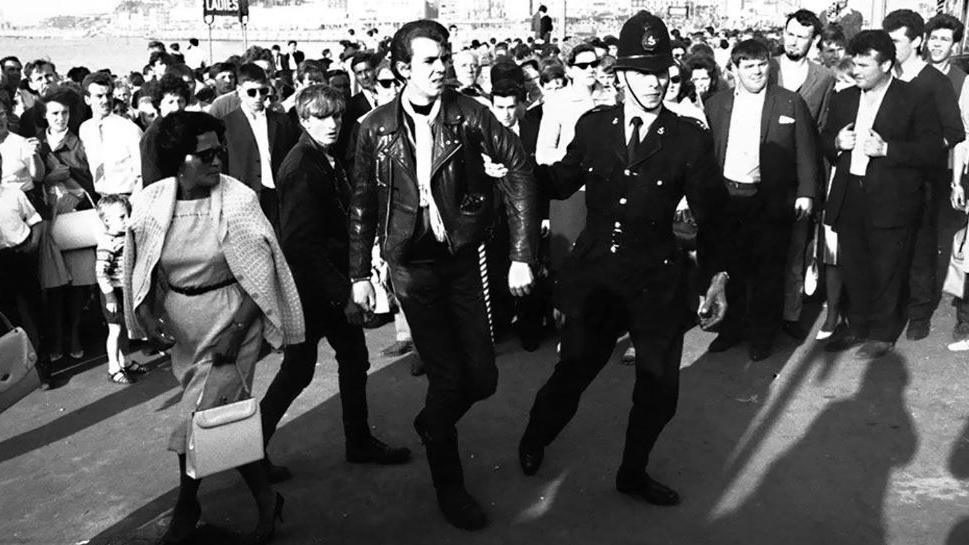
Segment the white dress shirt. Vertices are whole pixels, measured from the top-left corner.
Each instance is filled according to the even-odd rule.
[[[247,111],[243,110],[243,114],[249,123],[256,141],[259,153],[259,158],[261,170],[261,183],[263,187],[274,189],[275,185],[273,176],[272,167],[271,149],[269,141],[267,116],[265,111],[254,114]]]
[[[887,83],[879,88],[861,91],[858,111],[855,122],[854,129],[856,136],[855,146],[851,151],[851,159],[849,171],[854,176],[865,176],[870,159],[864,152],[864,143],[873,124],[886,92],[891,83],[891,76]]]
[[[0,249],[13,248],[25,242],[30,235],[32,226],[42,222],[41,218],[26,196],[21,190],[0,185]]]
[[[797,92],[805,82],[807,78],[809,68],[807,59],[803,58],[798,61],[792,61],[786,55],[782,55],[779,60],[780,76],[780,83],[784,88],[794,92]]]
[[[633,101],[626,101],[623,108],[624,112],[624,121],[625,125],[624,129],[624,142],[629,142],[635,127],[632,122],[633,117],[638,117],[642,122],[638,130],[638,140],[642,142],[652,123],[656,118],[656,114],[648,113],[639,108]]]
[[[0,171],[0,181],[5,187],[29,191],[35,187],[30,171],[35,156],[34,147],[28,143],[26,139],[15,133],[9,132],[5,138],[0,142],[0,159],[2,159],[2,171]]]
[[[101,119],[92,118],[80,125],[79,136],[88,158],[89,167],[94,179],[95,190],[101,195],[112,194],[131,194],[141,189],[141,161],[139,144],[142,136],[142,130],[131,121],[115,114],[111,114]]]
[[[734,98],[726,148],[723,174],[726,179],[740,183],[760,183],[759,160],[761,133],[761,124],[766,93],[766,87],[756,94],[748,93],[742,86],[738,85]]]

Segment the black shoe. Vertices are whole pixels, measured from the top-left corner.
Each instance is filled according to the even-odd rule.
[[[455,527],[466,530],[477,530],[485,527],[488,523],[487,516],[480,505],[462,486],[438,490],[437,495],[439,507],[446,520]]]
[[[824,345],[824,352],[840,352],[864,343],[867,338],[856,333],[850,329],[846,328],[840,331],[836,331],[830,340]]]
[[[273,464],[267,456],[263,461],[270,483],[274,484],[290,480],[293,476],[291,472],[287,467]]]
[[[711,343],[708,348],[708,352],[715,353],[723,352],[740,343],[741,339],[735,336],[728,336],[722,333],[720,333]]]
[[[542,463],[544,458],[544,448],[527,445],[524,439],[519,444],[518,450],[520,466],[523,472],[526,476],[531,476],[536,474]]]
[[[415,354],[411,360],[410,369],[410,374],[413,376],[421,376],[426,374],[425,364],[418,354]]]
[[[349,440],[346,447],[346,460],[350,463],[372,463],[380,465],[396,465],[405,463],[409,461],[411,456],[411,450],[405,447],[391,447],[372,436],[361,442],[352,444]]]
[[[648,474],[642,473],[637,476],[624,476],[621,472],[617,477],[616,484],[617,490],[621,493],[641,498],[651,504],[662,506],[670,506],[680,504],[680,497],[676,492],[663,484],[650,478]]]
[[[893,350],[894,346],[892,343],[881,341],[868,341],[861,346],[855,353],[855,358],[861,360],[870,360],[880,358]]]
[[[176,504],[168,527],[165,533],[159,542],[162,545],[177,545],[190,543],[201,515],[201,508],[198,502],[196,501],[190,505],[182,507]]]
[[[756,362],[767,359],[772,354],[772,347],[768,344],[752,344],[749,348],[749,356],[751,360]]]
[[[930,320],[911,320],[908,325],[906,332],[906,336],[908,340],[920,340],[926,338],[930,332]]]
[[[792,321],[784,320],[781,326],[781,330],[789,336],[796,340],[802,341],[806,339],[808,335],[808,331],[800,325],[799,321]]]
[[[254,545],[265,545],[271,542],[275,533],[276,521],[284,522],[282,514],[284,503],[284,497],[277,492],[275,496],[275,504],[272,513],[260,513],[260,520],[257,525],[252,541]]]
[[[381,356],[388,357],[399,357],[407,354],[413,351],[414,349],[413,341],[409,340],[404,340],[402,341],[397,341],[381,351]]]

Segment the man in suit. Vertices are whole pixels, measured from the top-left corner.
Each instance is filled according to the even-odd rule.
[[[860,31],[846,48],[854,63],[853,74],[856,85],[834,95],[821,138],[823,152],[836,169],[825,210],[825,220],[839,235],[839,256],[850,304],[847,314],[850,327],[830,340],[825,350],[840,351],[862,343],[855,355],[860,359],[878,358],[890,351],[903,325],[904,291],[911,262],[910,250],[922,207],[921,191],[925,168],[933,166],[945,146],[936,108],[911,85],[891,76],[896,56],[895,45],[887,32],[880,30]]]
[[[282,70],[288,70],[291,72],[295,72],[298,68],[299,64],[305,60],[305,53],[299,50],[298,49],[296,40],[290,40],[287,44],[288,48],[288,52],[283,55],[283,63],[279,69]]]
[[[238,85],[236,91],[240,101],[240,107],[225,116],[227,158],[225,170],[227,174],[243,182],[258,193],[263,211],[274,227],[278,230],[279,224],[278,200],[276,194],[275,177],[282,162],[299,137],[299,129],[292,125],[286,114],[267,110],[266,103],[271,90],[266,72],[256,64],[250,63],[241,66],[238,71]]]
[[[730,194],[726,213],[736,227],[735,256],[728,298],[729,310],[718,336],[710,346],[710,352],[722,352],[740,342],[747,335],[751,360],[759,361],[769,356],[784,307],[784,273],[794,221],[806,221],[818,196],[819,162],[816,126],[804,100],[797,93],[768,83],[769,51],[761,41],[747,39],[736,46],[731,55],[731,62],[739,79],[736,89],[723,91],[713,96],[707,103],[706,111],[722,176]]]
[[[931,317],[942,293],[936,282],[938,254],[938,217],[944,196],[948,196],[948,152],[944,149],[936,152],[932,162],[924,171],[921,196],[922,211],[913,249],[914,254],[909,277],[908,327],[905,336],[912,341],[928,337]],[[924,34],[924,23],[922,17],[914,11],[903,9],[891,12],[885,18],[882,25],[892,38],[896,48],[895,77],[910,83],[923,100],[932,105],[941,124],[946,147],[950,149],[966,138],[956,96],[948,77],[925,62],[919,53]]]
[[[287,155],[278,172],[278,192],[280,207],[280,244],[293,273],[306,319],[307,333],[305,342],[286,347],[283,362],[260,405],[263,422],[264,440],[267,444],[286,410],[312,379],[316,367],[318,343],[324,336],[336,352],[345,442],[346,461],[354,463],[400,464],[410,459],[409,449],[390,447],[374,437],[369,426],[366,387],[369,358],[362,324],[364,320],[364,311],[350,300],[348,213],[350,194],[349,182],[340,160],[331,152],[338,135],[345,101],[340,93],[323,85],[314,84],[303,88],[298,94],[295,107],[303,131],[298,142]],[[269,475],[279,481],[290,475],[282,466],[273,466]]]
[[[347,104],[340,135],[335,150],[341,159],[347,158],[353,151],[349,149],[352,133],[361,117],[377,106],[375,90],[376,81],[375,62],[372,53],[362,52],[353,56],[349,63],[360,91],[349,99]]]
[[[626,103],[596,108],[579,118],[575,137],[562,161],[537,168],[537,177],[555,199],[567,198],[585,184],[588,203],[587,222],[557,280],[556,300],[565,317],[560,358],[550,378],[538,392],[519,449],[519,462],[526,476],[539,471],[546,449],[575,415],[581,395],[608,361],[617,341],[617,331],[628,330],[636,351],[636,375],[622,461],[616,476],[616,490],[656,505],[677,505],[679,494],[646,474],[650,453],[662,430],[675,413],[684,333],[696,320],[688,311],[686,260],[673,234],[674,209],[685,194],[699,222],[698,256],[703,284],[709,282],[701,325],[708,327],[720,321],[727,308],[725,263],[728,237],[721,220],[728,193],[717,173],[711,137],[697,124],[662,107],[673,61],[669,34],[662,20],[642,10],[623,25],[615,70],[619,81],[625,88]]]
[[[534,39],[544,39],[542,32],[542,19],[547,13],[547,7],[544,5],[540,5],[535,13],[532,15],[531,28],[534,35]]]
[[[835,77],[832,71],[808,58],[810,52],[819,42],[822,29],[821,22],[813,12],[801,8],[787,17],[783,36],[784,52],[772,58],[769,75],[769,83],[797,93],[804,99],[816,128],[823,124],[823,116],[834,87]],[[785,272],[783,321],[781,327],[787,334],[799,340],[805,339],[807,332],[799,323],[801,313],[807,243],[814,230],[810,215],[795,222],[792,231]]]

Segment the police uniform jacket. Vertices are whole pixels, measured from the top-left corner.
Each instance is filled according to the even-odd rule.
[[[576,125],[576,135],[563,159],[554,165],[537,167],[537,177],[551,198],[566,199],[581,187],[586,186],[587,222],[560,274],[560,295],[558,304],[567,314],[571,303],[579,304],[583,297],[581,287],[599,271],[616,270],[602,265],[619,263],[625,278],[633,283],[626,288],[637,289],[637,279],[657,278],[652,271],[678,266],[682,254],[673,232],[673,219],[676,206],[685,194],[698,224],[697,250],[702,284],[706,284],[715,272],[727,270],[729,236],[724,228],[723,213],[728,194],[718,173],[711,135],[693,120],[680,117],[664,108],[650,126],[632,162],[628,161],[623,104],[595,108],[581,117]]]

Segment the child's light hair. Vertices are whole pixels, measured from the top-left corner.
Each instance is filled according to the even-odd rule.
[[[121,206],[125,209],[126,213],[130,215],[131,211],[131,206],[128,196],[121,194],[109,194],[101,197],[96,206],[97,211],[100,219],[104,223],[106,211],[113,206]]]

